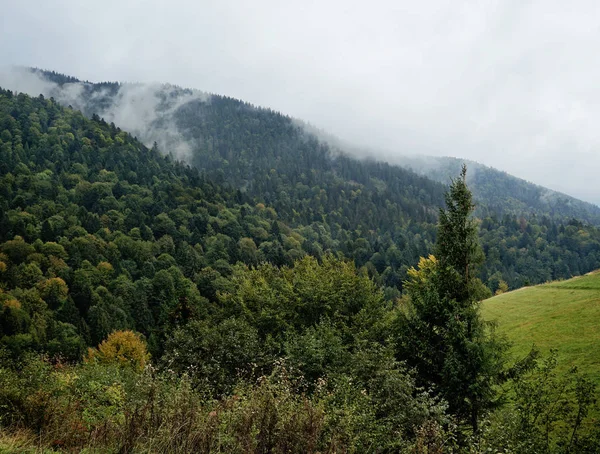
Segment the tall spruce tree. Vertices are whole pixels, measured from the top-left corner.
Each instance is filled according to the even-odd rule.
[[[482,287],[479,281],[474,278],[476,267],[484,261],[484,255],[479,244],[476,223],[471,217],[474,206],[471,193],[466,184],[466,166],[463,164],[460,177],[452,181],[449,190],[445,194],[446,209],[440,209],[437,239],[434,254],[438,260],[440,275],[439,290],[442,297],[454,300],[460,305],[469,306],[479,297]]]
[[[398,355],[417,370],[421,385],[432,386],[436,392],[448,402],[450,411],[463,423],[469,424],[476,433],[481,414],[495,405],[495,386],[500,379],[504,364],[506,344],[495,337],[492,329],[480,316],[479,301],[491,293],[475,275],[476,266],[482,262],[484,257],[477,240],[477,226],[470,216],[474,208],[470,192],[466,184],[466,166],[463,166],[460,177],[452,181],[446,196],[446,209],[441,209],[435,250],[436,256],[421,259],[418,269],[410,269],[406,284],[409,300],[408,310],[400,318],[398,330]]]

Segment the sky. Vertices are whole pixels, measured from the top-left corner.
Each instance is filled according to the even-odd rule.
[[[595,125],[600,118],[600,5],[597,0],[414,1],[384,0],[361,1],[263,0],[106,0],[100,1],[62,0],[0,0],[0,64],[33,66],[57,71],[92,81],[166,82],[229,96],[292,115],[356,145],[377,149],[380,156],[393,162],[402,154],[452,156],[474,160],[536,183],[600,204],[600,128]]]

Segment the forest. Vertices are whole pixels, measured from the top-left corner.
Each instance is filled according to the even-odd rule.
[[[230,98],[167,85],[142,89],[139,85],[104,82],[94,84],[50,71],[31,70],[53,86],[48,92],[79,107],[88,117],[123,119],[123,105],[151,105],[150,110],[126,108],[127,116],[139,116],[132,124],[140,140],[151,146],[158,136],[170,139],[158,141],[165,147],[161,151],[194,167],[209,181],[238,191],[237,200],[274,209],[278,220],[298,232],[303,238],[301,249],[316,257],[325,251],[341,252],[378,282],[392,299],[400,291],[408,268],[430,252],[435,241],[437,216],[448,181],[460,172],[461,160],[440,157],[434,166],[403,157],[405,167],[428,171],[425,176],[408,169],[378,161],[357,159],[314,134],[299,121],[268,109],[261,108]],[[470,162],[468,180],[475,202],[475,216],[482,225],[481,239],[487,259],[479,271],[479,277],[495,292],[501,279],[512,289],[556,279],[562,279],[592,271],[600,266],[598,227],[600,223],[600,208]],[[174,151],[180,148],[187,150],[181,157]],[[261,238],[252,237],[257,245]]]
[[[213,137],[195,150],[194,161],[184,164],[155,146],[149,148],[113,123],[58,104],[54,99],[2,90],[0,94],[0,426],[10,432],[14,450],[116,452],[596,452],[600,434],[593,426],[595,385],[579,374],[556,375],[556,356],[542,357],[535,349],[515,364],[507,359],[508,344],[479,315],[478,302],[498,291],[583,273],[600,267],[600,232],[594,224],[550,212],[531,215],[511,210],[475,208],[463,168],[447,186],[398,167],[337,155],[325,144],[306,136],[285,117],[270,110],[240,107],[236,100],[214,97],[209,105],[186,104],[178,114],[184,131],[205,128],[195,136]],[[210,109],[220,111],[222,118],[187,113],[186,109]]]

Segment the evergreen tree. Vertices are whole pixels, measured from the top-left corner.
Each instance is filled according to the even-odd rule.
[[[475,279],[475,268],[483,262],[484,258],[478,239],[477,225],[470,216],[475,207],[472,201],[472,195],[466,184],[466,168],[464,164],[459,178],[452,181],[449,190],[445,195],[446,209],[439,209],[438,235],[434,254],[439,261],[440,281],[440,293],[443,297],[455,300],[460,305],[469,306],[478,295],[481,287]]]
[[[398,347],[400,357],[416,368],[422,385],[431,386],[448,402],[451,411],[461,422],[470,424],[475,433],[478,428],[478,421],[482,413],[495,405],[494,385],[498,383],[503,369],[506,344],[494,337],[492,328],[482,320],[479,311],[479,301],[490,293],[473,272],[476,265],[482,261],[483,255],[477,240],[477,228],[470,216],[473,209],[471,194],[466,185],[466,167],[463,166],[460,178],[453,181],[446,196],[447,209],[441,209],[436,248],[437,257],[431,256],[427,259],[421,259],[418,270],[413,268],[408,272],[409,280],[405,283],[410,302],[408,309],[400,318],[398,333]]]

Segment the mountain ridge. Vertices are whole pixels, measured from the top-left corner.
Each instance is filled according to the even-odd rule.
[[[340,152],[306,131],[289,117],[230,98],[173,87],[115,84],[90,85],[84,90],[65,81],[66,88],[62,92],[57,84],[45,82],[66,105],[70,94],[78,107],[87,107],[87,113],[93,122],[107,124],[113,131],[119,128],[143,139],[153,151],[168,150],[167,155],[176,160],[184,157],[209,180],[227,192],[234,199],[273,212],[271,224],[245,233],[258,247],[269,238],[277,238],[264,251],[267,260],[280,265],[289,264],[304,253],[318,257],[329,251],[346,256],[385,289],[389,298],[399,295],[409,267],[415,265],[420,257],[431,253],[435,238],[438,209],[444,204],[445,185],[406,169],[384,162],[356,159]],[[479,203],[480,238],[488,258],[480,273],[481,279],[494,291],[503,279],[512,288],[583,273],[600,266],[600,247],[595,244],[600,235],[596,228],[564,214],[522,212],[510,200],[498,208]],[[162,142],[155,149],[152,138]],[[95,111],[107,115],[103,121]],[[228,255],[233,261],[237,253]],[[287,238],[291,232],[295,239]]]
[[[265,107],[258,107],[239,99],[166,84],[147,84],[112,82],[94,83],[52,71],[30,68],[30,72],[62,87],[72,84],[85,84],[90,93],[86,95],[88,99],[81,108],[87,115],[109,113],[110,96],[114,97],[122,87],[151,85],[156,87],[160,86],[168,93],[167,97],[178,98],[192,97],[182,101],[177,108],[167,112],[167,116],[177,117],[174,123],[162,128],[171,139],[167,140],[159,136],[159,148],[168,149],[175,155],[197,166],[206,164],[206,159],[215,158],[208,153],[194,156],[189,147],[198,148],[198,128],[185,118],[204,117],[211,115],[210,104],[214,99],[235,109],[248,109],[259,116],[263,113],[268,113],[302,130],[302,134],[325,144],[329,149],[331,156],[342,156],[367,162],[373,161],[407,169],[445,185],[449,183],[451,177],[458,174],[460,166],[463,162],[470,164],[469,180],[476,202],[484,207],[476,212],[477,216],[513,214],[519,216],[535,214],[565,220],[574,218],[600,226],[600,208],[596,205],[511,175],[506,172],[472,161],[453,157],[413,156],[402,154],[395,156],[385,156],[377,152],[366,152],[300,120]],[[158,136],[143,131],[139,131],[139,137],[149,146]],[[237,187],[244,188],[248,178],[229,179]],[[224,160],[230,161],[234,152],[241,153],[241,146],[225,153]],[[91,93],[104,92],[99,102]],[[193,112],[193,103],[206,104],[203,110],[199,104]],[[179,141],[180,135],[186,135],[186,141]],[[163,119],[167,124],[174,118]],[[204,132],[205,141],[211,137]]]

